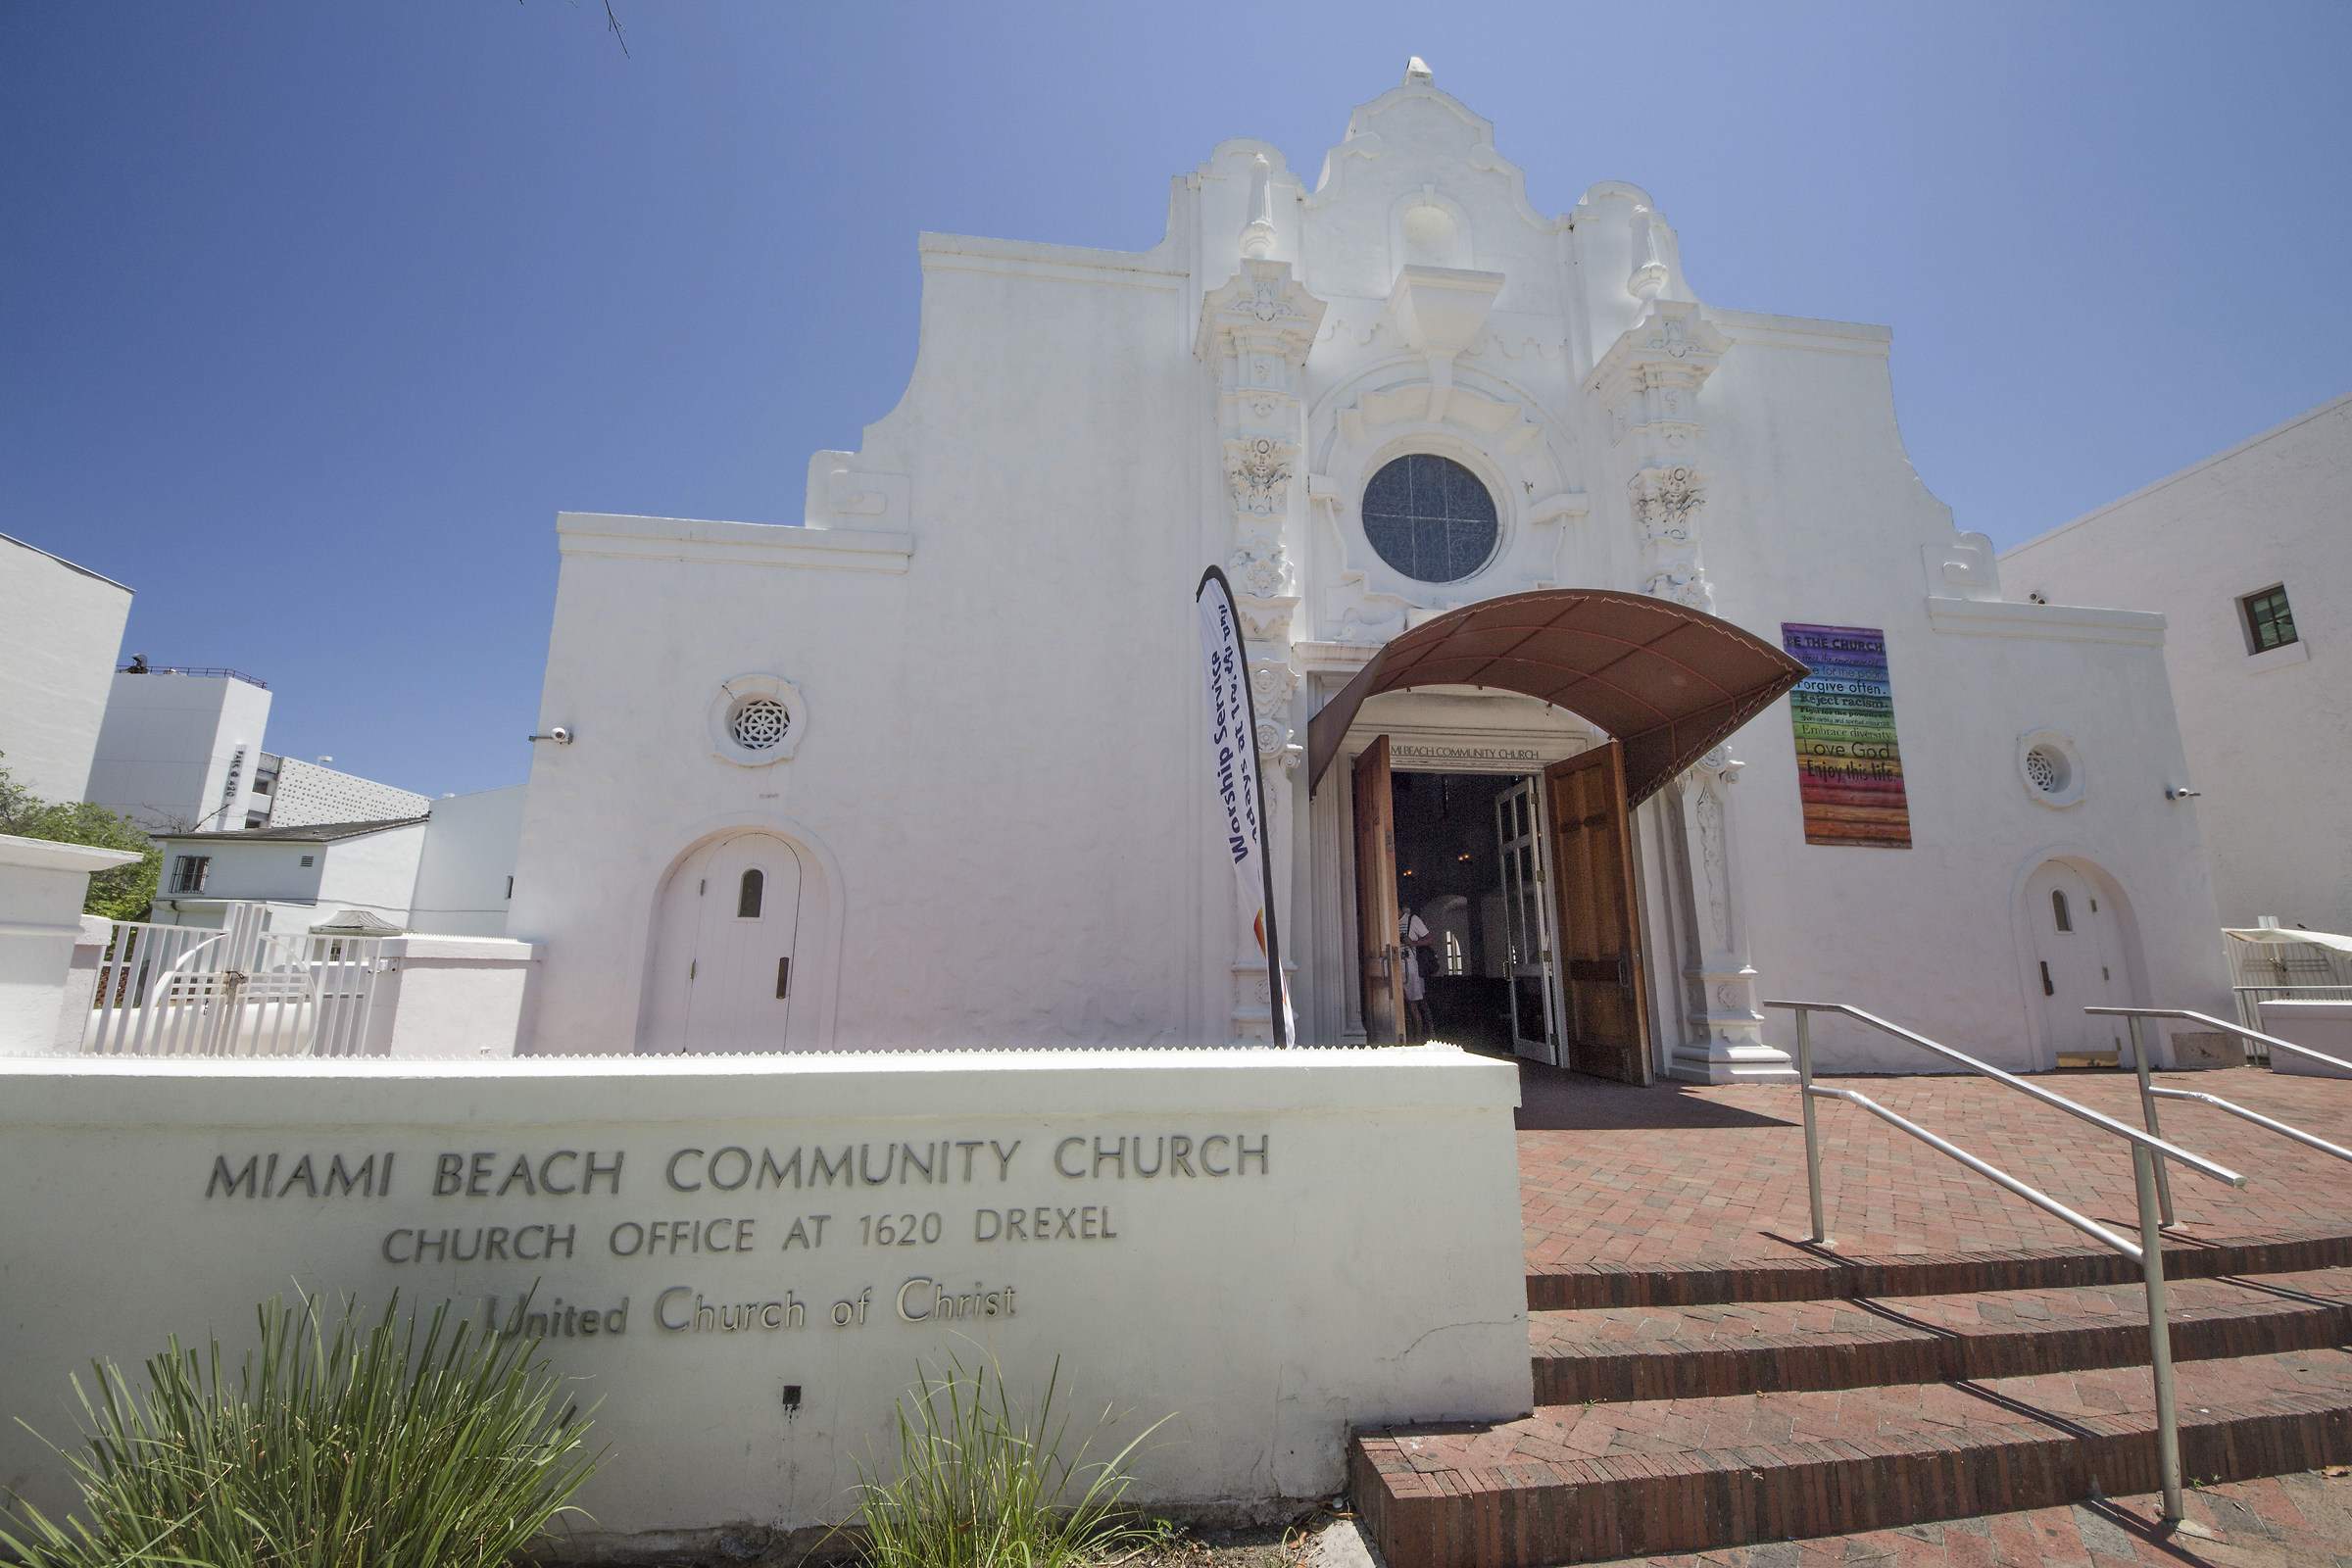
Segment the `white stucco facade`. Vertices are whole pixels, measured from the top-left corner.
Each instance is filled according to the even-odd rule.
[[[2222,923],[2252,928],[2264,914],[2319,931],[2352,931],[2352,847],[2337,828],[2352,798],[2352,557],[2343,497],[2352,478],[2352,394],[2348,394],[2003,554],[2002,571],[2014,594],[2161,612],[2169,625],[2165,656],[2186,753],[2185,784],[2201,794],[2174,808],[2200,820]],[[2247,601],[2280,589],[2291,607],[2295,640],[2265,649],[2248,618]]]
[[[1277,909],[1303,1041],[1360,1043],[1351,808],[1344,765],[1311,795],[1298,756],[1308,717],[1392,636],[1453,606],[1540,588],[1605,588],[1663,596],[1781,644],[1784,622],[1883,631],[1910,813],[1909,849],[1807,844],[1786,699],[1635,811],[1639,917],[1651,1026],[1644,1070],[1708,1080],[1786,1076],[1789,1025],[1767,996],[1850,1002],[2012,1066],[2046,1066],[2081,1039],[2083,1001],[2215,1006],[2227,996],[2196,816],[2164,797],[2186,777],[2157,614],[2006,601],[1988,540],[1956,527],[1908,464],[1894,418],[1885,328],[1723,309],[1698,300],[1656,204],[1634,185],[1597,183],[1569,215],[1537,214],[1486,122],[1418,73],[1356,113],[1311,181],[1263,142],[1229,140],[1171,186],[1167,238],[1142,254],[925,234],[920,352],[905,398],[850,451],[813,457],[802,527],[567,514],[540,732],[526,808],[509,934],[546,949],[536,1052],[667,1050],[698,1038],[667,992],[715,941],[759,951],[768,1050],[1199,1045],[1264,1037],[1267,996],[1211,833],[1192,583],[1216,563],[1240,592],[1273,818]],[[1528,775],[1605,738],[1574,715],[1498,693],[1434,689],[1376,698],[1349,730],[1349,754],[1389,734],[1400,769]],[[1418,454],[1460,464],[1492,500],[1495,545],[1453,581],[1417,580],[1372,545],[1362,500],[1385,464]],[[1825,1067],[1920,1069],[1907,1048],[1825,1025],[1816,1037]],[[2054,953],[2035,916],[2058,891],[2102,919],[2102,948]],[[784,742],[748,749],[728,729],[754,700],[775,703]],[[741,875],[791,895],[729,916]]]
[[[108,702],[109,685],[134,591],[72,563],[0,534],[0,763],[20,785],[47,801],[79,801],[84,797]]]

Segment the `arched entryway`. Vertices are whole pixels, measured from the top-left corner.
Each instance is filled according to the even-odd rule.
[[[1350,753],[1356,972],[1365,1037],[1376,1045],[1401,1039],[1407,956],[1397,945],[1400,883],[1414,874],[1399,862],[1394,801],[1397,785],[1388,734],[1347,738],[1366,701],[1389,694],[1437,688],[1518,694],[1588,720],[1609,738],[1595,747],[1527,771],[1522,799],[1497,836],[1507,914],[1513,887],[1539,904],[1507,928],[1510,1029],[1521,1054],[1634,1082],[1647,1081],[1652,1055],[1631,811],[1808,674],[1802,662],[1732,623],[1664,599],[1603,590],[1544,590],[1494,599],[1441,614],[1384,645],[1311,718],[1307,747],[1310,794],[1342,754]]]
[[[662,886],[655,917],[648,1003],[640,1050],[657,1053],[726,1053],[778,1052],[788,1049],[804,877],[803,865],[792,842],[770,832],[749,829],[719,834],[685,856]]]
[[[2133,934],[2127,906],[2112,879],[2096,865],[2076,856],[2045,858],[2026,879],[2020,917],[2029,936],[2028,999],[2036,1015],[2043,1066],[2086,1065],[2128,1060],[2124,1019],[2085,1014],[2091,1005],[2130,1005],[2133,1000]]]

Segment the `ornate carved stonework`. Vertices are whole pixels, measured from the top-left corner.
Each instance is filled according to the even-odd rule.
[[[1300,678],[1290,662],[1294,615],[1300,602],[1292,546],[1304,539],[1304,486],[1293,484],[1303,449],[1304,417],[1298,380],[1326,310],[1298,283],[1288,263],[1270,259],[1276,240],[1262,159],[1253,169],[1250,220],[1245,225],[1240,270],[1226,285],[1204,297],[1196,344],[1198,355],[1214,369],[1231,542],[1223,564],[1236,596],[1256,714],[1255,742],[1267,783],[1267,825],[1272,843],[1277,925],[1287,930],[1291,815],[1284,780],[1301,749],[1294,744],[1291,704]],[[1271,1005],[1263,957],[1246,929],[1234,959],[1236,1039],[1270,1039]]]
[[[1270,517],[1283,511],[1292,471],[1291,462],[1298,448],[1269,435],[1251,431],[1225,441],[1227,480],[1239,508],[1253,516]]]
[[[1643,467],[1628,483],[1629,500],[1642,544],[1645,574],[1643,592],[1711,612],[1714,597],[1705,577],[1694,520],[1704,505],[1707,475],[1685,464],[1666,467]]]
[[[1585,382],[1585,391],[1597,397],[1608,416],[1613,459],[1623,466],[1633,516],[1643,547],[1643,592],[1710,612],[1714,601],[1703,564],[1698,524],[1708,476],[1697,467],[1696,453],[1705,432],[1697,417],[1699,392],[1732,341],[1704,318],[1695,303],[1651,298],[1644,318],[1618,339]]]

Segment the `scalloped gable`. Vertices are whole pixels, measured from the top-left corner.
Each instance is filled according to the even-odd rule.
[[[1373,164],[1402,148],[1452,159],[1470,173],[1499,177],[1517,213],[1534,230],[1554,233],[1566,220],[1545,217],[1533,207],[1526,194],[1524,171],[1495,151],[1493,123],[1430,82],[1410,75],[1403,84],[1351,111],[1345,140],[1328,151],[1315,190],[1305,198],[1310,210],[1341,198],[1359,162]]]

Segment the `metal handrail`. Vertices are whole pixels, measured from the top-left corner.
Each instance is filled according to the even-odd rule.
[[[1807,1016],[1811,1011],[1832,1012],[1851,1017],[1959,1063],[2040,1102],[2234,1188],[2245,1186],[2244,1176],[2157,1136],[2094,1110],[1965,1054],[1850,1005],[1797,1001],[1766,1001],[1762,1005],[1796,1011],[1800,1045],[1808,1043]]]
[[[1864,1108],[2014,1194],[2141,1264],[2149,1325],[2150,1362],[2155,1395],[2165,1519],[2182,1519],[2184,1508],[2161,1229],[2170,1219],[2158,1200],[2163,1155],[2232,1187],[2244,1187],[2245,1177],[2167,1141],[2153,1131],[2135,1129],[1946,1046],[1845,1004],[1766,1001],[1764,1006],[1790,1009],[1796,1014],[1797,1056],[1814,1246],[1829,1246],[1814,1101],[1818,1098],[1841,1100]],[[2135,1244],[1853,1091],[1819,1087],[1814,1082],[1808,1018],[1814,1010],[1845,1015],[1914,1044],[2129,1141],[2132,1152],[2140,1241]]]
[[[2259,1040],[2276,1051],[2282,1050],[2352,1071],[2352,1063],[2238,1025],[2232,1025],[2189,1009],[2088,1006],[2085,1013],[2127,1018],[2147,1131],[2161,1135],[2155,1101],[2161,1099],[2201,1102],[2323,1152],[2352,1163],[2352,1152],[2214,1095],[2155,1085],[2150,1078],[2150,1054],[2145,1048],[2142,1018],[2156,1017],[2194,1021],[2226,1032]],[[2175,1221],[2169,1184],[2162,1169],[2158,1169],[2159,1193],[2163,1225],[2172,1226]]]

